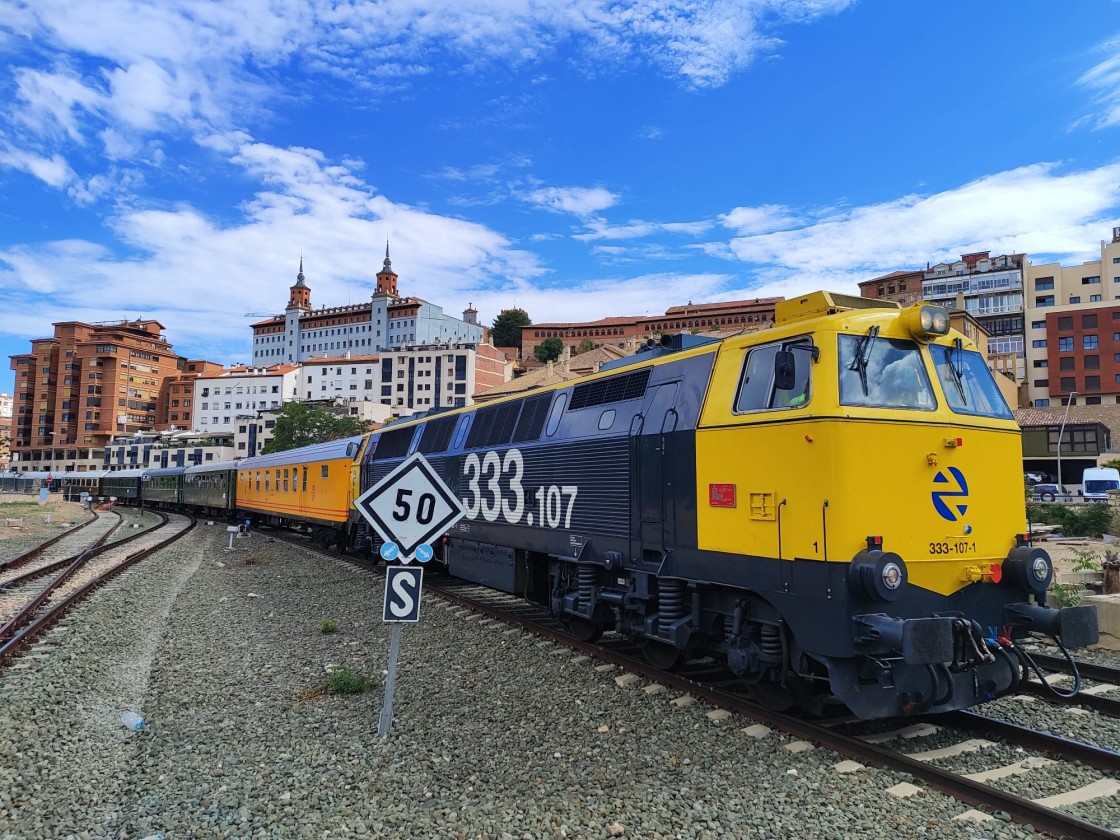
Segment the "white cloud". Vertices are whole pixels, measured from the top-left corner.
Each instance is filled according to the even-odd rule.
[[[0,164],[32,175],[52,187],[61,188],[72,182],[76,175],[59,153],[46,158],[20,149],[4,148],[0,150]]]
[[[741,234],[750,234],[768,232],[792,226],[797,224],[797,218],[785,207],[777,205],[763,205],[755,207],[737,207],[720,217],[721,224]]]
[[[304,70],[342,77],[367,90],[430,72],[433,57],[467,66],[497,62],[518,67],[558,55],[580,68],[650,64],[696,88],[721,84],[777,43],[761,31],[788,21],[805,22],[843,10],[852,0],[708,0],[655,0],[622,4],[607,0],[475,0],[391,0],[375,3],[336,3],[331,0],[245,0],[235,3],[176,0],[104,0],[79,4],[68,0],[38,0],[1,13],[0,24],[12,33],[0,46],[17,55],[8,70],[18,81],[17,97],[7,116],[30,132],[26,143],[46,142],[51,130],[60,130],[76,144],[110,124],[119,132],[192,131],[201,123],[225,131],[264,103],[290,93],[272,80],[273,72],[297,61]],[[35,54],[37,70],[19,63]]]
[[[589,188],[577,187],[550,187],[532,191],[524,196],[524,200],[548,210],[569,213],[583,217],[606,209],[616,204],[619,199],[618,195],[600,187]]]
[[[924,266],[926,262],[978,250],[1069,256],[1079,254],[1096,242],[1120,202],[1120,163],[1086,171],[1063,173],[1057,164],[1048,163],[1023,167],[988,176],[954,189],[931,195],[910,195],[888,202],[836,212],[792,229],[733,237],[725,247],[739,261],[822,277],[843,271],[865,272],[864,280],[880,271]],[[712,251],[722,250],[724,244],[713,242]]]
[[[1108,53],[1107,57],[1084,74],[1079,80],[1080,84],[1096,92],[1096,101],[1101,111],[1095,118],[1098,127],[1112,126],[1120,124],[1120,37],[1114,37],[1100,46],[1100,51]]]

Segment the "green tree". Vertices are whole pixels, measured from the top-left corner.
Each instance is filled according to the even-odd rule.
[[[365,424],[356,418],[336,413],[324,407],[289,401],[278,411],[273,438],[261,449],[261,454],[268,454],[316,443],[320,443],[361,434],[365,431]]]
[[[578,344],[576,352],[579,354],[589,352],[595,348],[595,346],[591,340],[585,338]]]
[[[557,360],[563,351],[564,347],[563,343],[560,338],[552,337],[543,341],[534,348],[534,355],[537,360],[543,363]]]
[[[522,346],[521,328],[532,323],[527,312],[519,308],[503,309],[495,319],[491,328],[491,342],[496,347],[516,347],[520,350]]]

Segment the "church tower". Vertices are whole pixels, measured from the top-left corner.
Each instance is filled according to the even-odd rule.
[[[389,252],[389,244],[387,239],[386,248],[386,252],[382,270],[376,275],[377,285],[376,293],[389,296],[394,298],[398,297],[397,286],[398,275],[393,272]]]
[[[301,255],[299,271],[296,284],[290,287],[290,299],[286,308],[291,309],[295,308],[307,311],[311,311],[310,293],[310,289],[305,282],[305,276],[303,272],[303,261]]]

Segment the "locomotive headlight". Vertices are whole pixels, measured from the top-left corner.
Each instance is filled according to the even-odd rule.
[[[897,553],[869,549],[858,553],[853,559],[849,571],[849,583],[853,592],[872,601],[888,602],[895,601],[903,594],[907,580],[906,564]]]
[[[944,307],[929,305],[912,306],[907,313],[907,327],[916,340],[925,342],[935,337],[946,335],[949,330],[949,313]]]
[[[897,590],[901,585],[904,579],[904,574],[901,567],[896,562],[888,562],[882,567],[881,576],[883,585],[888,589],[892,591]]]
[[[1026,545],[1018,545],[1009,552],[1002,565],[1002,583],[1016,585],[1030,594],[1044,595],[1053,579],[1053,565],[1050,557],[1044,550]]]
[[[1043,557],[1035,557],[1032,563],[1031,570],[1036,581],[1042,582],[1047,580],[1051,573],[1051,566],[1047,559]]]

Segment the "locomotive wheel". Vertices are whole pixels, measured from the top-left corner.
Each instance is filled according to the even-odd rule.
[[[677,667],[683,661],[683,651],[673,646],[658,641],[646,640],[642,646],[642,652],[644,657],[650,665],[659,670],[669,671]]]
[[[577,616],[569,616],[563,622],[566,632],[578,641],[585,642],[593,642],[598,640],[602,634],[602,628],[596,623],[588,619]]]

